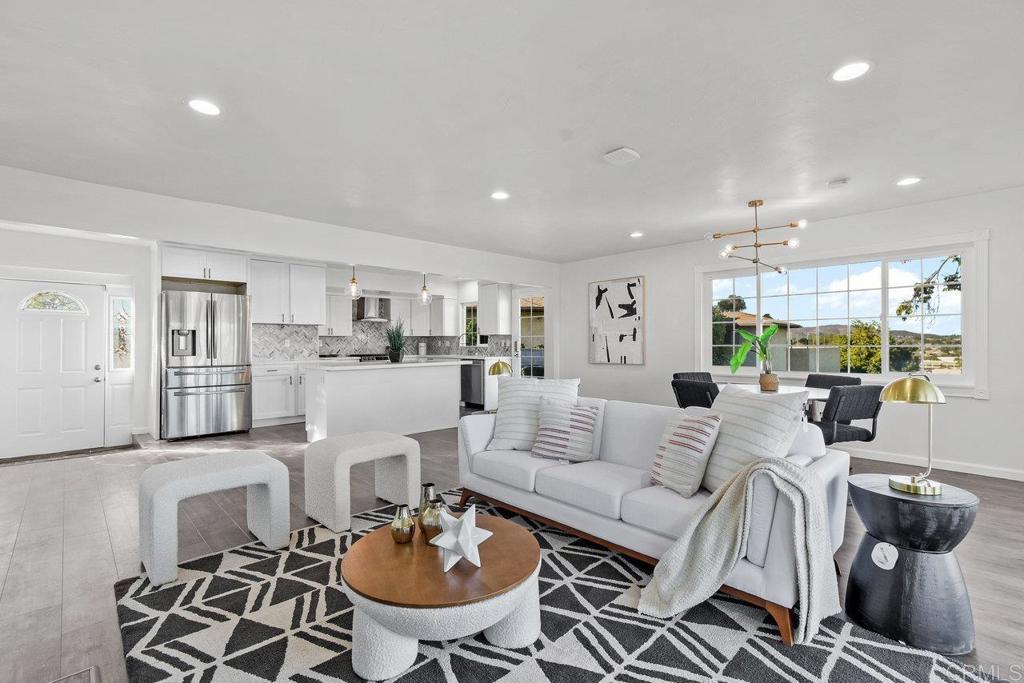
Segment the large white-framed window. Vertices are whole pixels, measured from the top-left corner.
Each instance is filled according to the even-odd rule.
[[[983,336],[975,332],[987,327],[987,235],[979,232],[945,244],[894,246],[883,251],[856,253],[789,263],[785,274],[761,273],[763,326],[776,322],[780,329],[772,340],[773,369],[783,376],[798,379],[811,372],[861,375],[865,381],[883,381],[910,372],[925,372],[941,385],[964,389],[981,398],[987,390],[987,361]],[[698,339],[701,367],[719,375],[729,375],[729,359],[742,340],[738,330],[753,331],[756,321],[756,281],[751,267],[725,268],[698,271],[702,323]],[[738,375],[756,375],[752,353]]]

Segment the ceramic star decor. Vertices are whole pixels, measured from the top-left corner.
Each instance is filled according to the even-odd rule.
[[[475,566],[480,567],[480,559],[478,549],[478,545],[492,536],[492,531],[476,527],[476,506],[472,505],[459,517],[452,516],[445,508],[441,512],[441,521],[442,532],[430,540],[430,543],[440,547],[444,550],[444,572],[448,571],[464,557]]]

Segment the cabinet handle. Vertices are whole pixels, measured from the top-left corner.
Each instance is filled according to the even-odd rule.
[[[294,323],[294,314],[291,314],[290,317],[290,321]]]
[[[277,369],[267,369],[266,372],[269,373],[274,373],[280,371]]]
[[[285,321],[285,315],[283,312],[281,315],[281,322],[284,323]]]
[[[299,384],[302,385],[303,383],[303,376],[300,375],[299,378]]]
[[[293,383],[293,376],[289,376],[289,384],[292,385]]]

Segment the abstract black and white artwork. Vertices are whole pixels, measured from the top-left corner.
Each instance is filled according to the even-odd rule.
[[[643,365],[645,361],[645,284],[643,275],[634,277],[589,283],[588,297],[590,333],[589,352],[589,362],[599,364]]]

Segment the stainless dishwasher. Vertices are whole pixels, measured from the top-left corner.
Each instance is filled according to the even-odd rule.
[[[482,406],[484,403],[484,359],[472,359],[469,363],[461,366],[461,398],[463,403]]]

